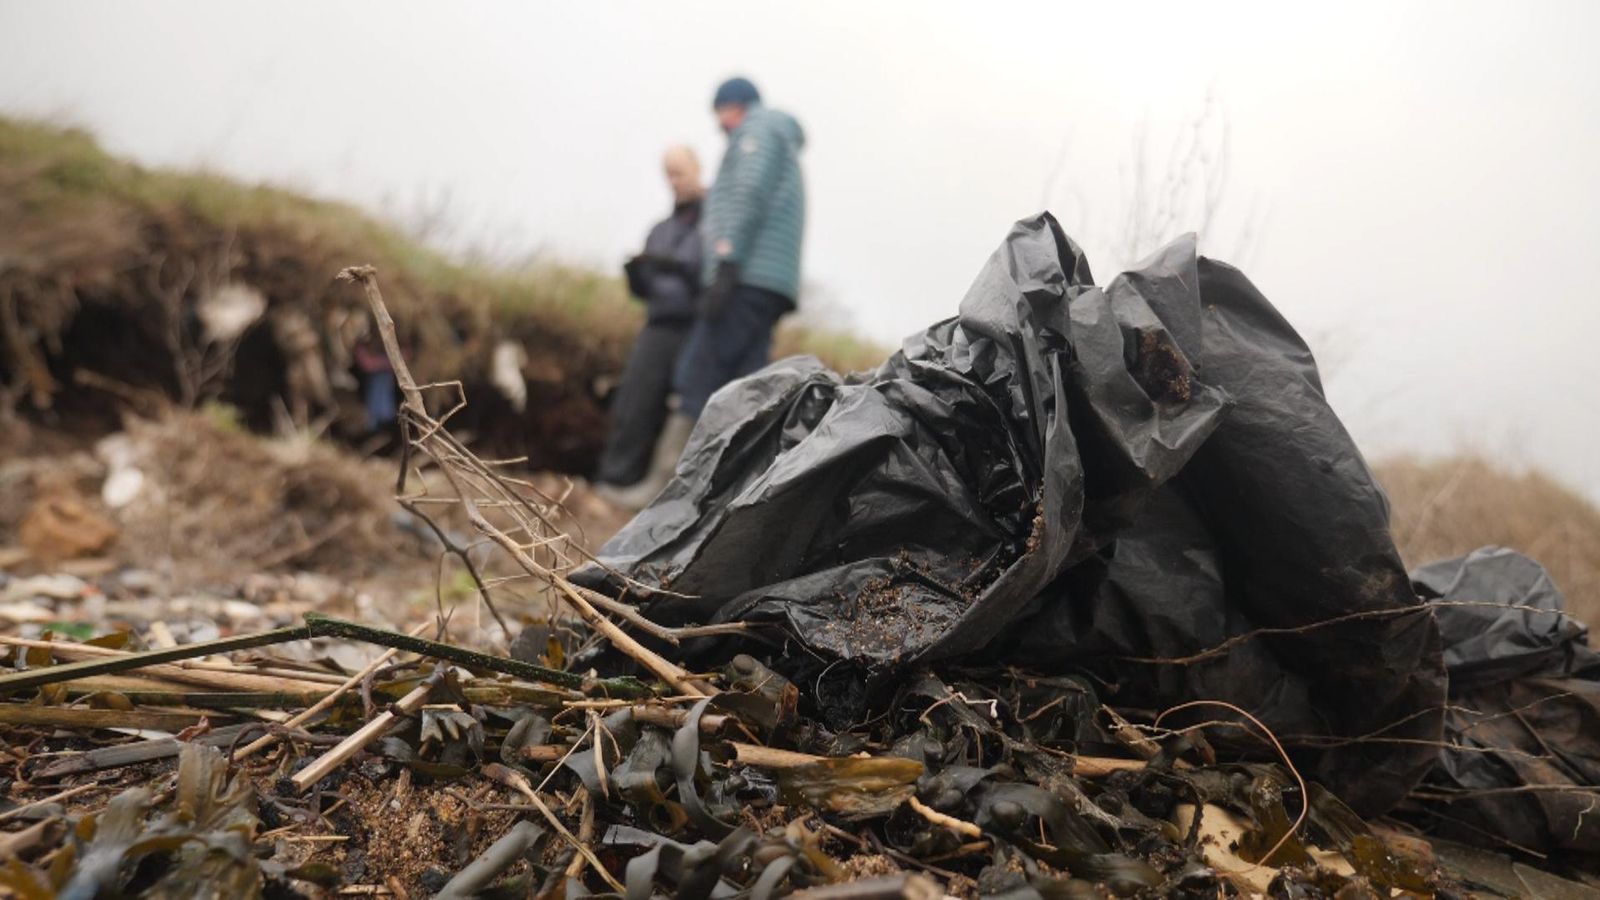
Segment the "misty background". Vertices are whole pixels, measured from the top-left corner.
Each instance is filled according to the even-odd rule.
[[[504,261],[540,256],[616,270],[671,204],[658,167],[663,146],[685,141],[699,150],[709,177],[723,148],[708,102],[721,78],[745,73],[807,129],[806,314],[889,343],[953,312],[972,278],[1014,220],[1048,207],[1083,245],[1102,284],[1157,241],[1198,227],[1206,253],[1239,264],[1317,349],[1333,403],[1369,455],[1479,451],[1515,465],[1537,465],[1600,500],[1600,355],[1592,346],[1600,326],[1600,66],[1590,46],[1600,31],[1600,3],[1212,4],[908,3],[478,4],[291,3],[257,6],[167,2],[11,2],[0,5],[0,112],[82,125],[113,151],[150,165],[200,167],[355,202],[420,230],[445,247]]]

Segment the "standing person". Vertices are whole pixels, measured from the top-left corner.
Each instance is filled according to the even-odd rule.
[[[697,419],[712,394],[728,382],[766,366],[775,325],[782,315],[795,309],[800,283],[800,258],[805,210],[804,186],[798,160],[805,136],[795,117],[763,105],[756,85],[739,76],[720,85],[713,98],[713,111],[729,142],[707,201],[706,216],[702,231],[707,250],[703,273],[705,288],[697,321],[679,363],[674,382],[682,398],[681,412],[690,420]]]
[[[667,416],[674,369],[696,314],[703,263],[700,230],[704,191],[698,159],[688,147],[676,146],[667,149],[662,162],[674,200],[673,214],[650,230],[643,251],[624,266],[631,294],[646,304],[647,322],[635,342],[613,402],[606,445],[599,462],[595,492],[613,503],[637,510],[649,502],[662,486],[645,477],[655,468],[665,468],[669,477],[688,432],[679,425],[682,435],[661,434]],[[652,466],[652,458],[659,442],[661,454],[672,456]]]
[[[767,364],[777,319],[795,308],[800,282],[800,257],[805,203],[799,156],[805,137],[799,124],[791,115],[763,105],[758,90],[747,78],[735,77],[718,86],[712,105],[717,121],[728,137],[728,145],[707,198],[701,235],[706,250],[698,315],[679,358],[673,382],[680,399],[679,410],[668,418],[647,476],[631,490],[634,509],[646,504],[669,482],[692,428],[713,393],[732,380],[757,371]]]

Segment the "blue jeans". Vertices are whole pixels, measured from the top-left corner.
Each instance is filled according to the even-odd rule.
[[[697,420],[712,395],[727,383],[763,368],[769,360],[774,327],[781,316],[792,308],[792,302],[781,295],[762,289],[739,284],[720,317],[697,319],[689,334],[675,371],[674,386],[680,397],[680,412]]]

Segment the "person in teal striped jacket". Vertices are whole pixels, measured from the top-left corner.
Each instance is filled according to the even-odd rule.
[[[725,81],[714,95],[713,110],[730,141],[706,200],[700,227],[704,256],[701,294],[696,318],[679,356],[672,382],[679,406],[663,426],[646,476],[637,483],[606,494],[612,503],[637,510],[648,504],[669,481],[694,425],[713,393],[732,380],[753,373],[767,364],[775,326],[782,315],[795,309],[799,286],[805,199],[799,160],[805,134],[791,115],[763,105],[756,87],[744,77]]]
[[[730,140],[706,201],[701,238],[705,251],[701,313],[680,360],[675,381],[681,400],[680,411],[691,420],[697,418],[711,394],[728,382],[762,368],[768,361],[773,330],[780,316],[795,309],[800,280],[800,259],[805,213],[804,185],[798,160],[805,138],[799,123],[787,113],[763,105],[756,87],[745,78],[733,78],[719,86],[713,101],[714,112]]]

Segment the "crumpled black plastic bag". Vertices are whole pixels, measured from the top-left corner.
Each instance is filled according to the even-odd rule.
[[[1415,598],[1389,531],[1388,501],[1326,399],[1311,352],[1291,327],[1238,269],[1196,255],[1191,237],[1176,241],[1112,283],[1108,293],[1136,292],[1147,298],[1201,378],[1225,390],[1234,402],[1226,417],[1193,458],[1095,560],[1075,568],[1043,594],[1040,612],[1015,628],[1023,661],[1047,667],[1090,665],[1122,689],[1121,702],[1168,706],[1196,698],[1231,702],[1261,718],[1322,781],[1363,814],[1378,813],[1398,802],[1431,765],[1433,753],[1425,743],[1440,738],[1444,689],[1437,629]],[[1127,657],[1178,659],[1204,653],[1237,638],[1225,651],[1183,664],[1132,663]],[[1215,707],[1195,711],[1195,720],[1227,716]],[[1386,741],[1340,741],[1380,732]]]
[[[647,614],[662,622],[740,620],[776,623],[807,650],[786,655],[891,675],[917,663],[987,654],[1057,671],[1079,668],[1103,655],[1162,656],[1194,652],[1256,626],[1280,629],[1270,640],[1244,642],[1224,671],[1179,668],[1158,676],[1162,703],[1230,696],[1319,742],[1303,756],[1353,807],[1370,814],[1396,803],[1431,764],[1433,749],[1405,742],[1329,744],[1384,729],[1408,739],[1438,740],[1444,687],[1437,631],[1413,594],[1388,532],[1388,503],[1324,397],[1311,354],[1290,326],[1236,269],[1197,258],[1193,237],[1181,239],[1103,290],[1094,286],[1082,253],[1047,214],[1018,223],[968,291],[957,316],[908,339],[901,352],[867,377],[842,378],[808,358],[782,361],[717,393],[697,427],[672,484],[599,552],[600,561],[647,585],[681,592],[640,598]],[[1097,644],[1078,626],[1103,614],[1123,623]],[[1106,584],[1123,594],[1120,614],[1106,606]],[[598,567],[579,579],[619,589]],[[1365,616],[1329,626],[1315,624],[1354,612]]]
[[[718,392],[698,423],[673,480],[657,500],[601,549],[600,560],[642,581],[698,598],[656,596],[646,613],[664,622],[739,619],[779,622],[818,653],[877,670],[979,650],[1069,563],[1092,553],[1130,514],[1142,496],[1178,471],[1217,425],[1228,402],[1222,393],[1196,379],[1160,320],[1138,294],[1107,295],[1094,286],[1082,253],[1047,215],[1018,224],[967,293],[959,315],[913,337],[879,370],[863,378],[842,379],[811,358],[785,360]]]
[[[1446,745],[1422,789],[1454,795],[1451,802],[1414,806],[1409,812],[1418,822],[1443,835],[1502,848],[1507,844],[1542,852],[1600,853],[1600,654],[1588,646],[1586,626],[1564,613],[1564,597],[1539,563],[1511,549],[1486,547],[1466,555],[1421,567],[1412,574],[1418,593],[1433,603],[1445,644],[1445,659],[1449,668],[1451,708],[1446,719]]]
[[[1568,675],[1600,669],[1600,656],[1587,645],[1587,625],[1565,614],[1565,598],[1541,564],[1516,550],[1490,546],[1456,558],[1435,562],[1418,568],[1410,575],[1418,595],[1432,602],[1444,643],[1444,661],[1449,673],[1451,692],[1497,683],[1525,675]]]

